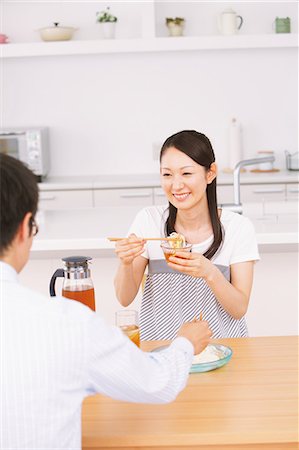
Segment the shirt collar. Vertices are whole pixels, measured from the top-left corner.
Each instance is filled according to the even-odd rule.
[[[18,282],[18,275],[15,269],[10,265],[2,261],[0,261],[0,279],[3,280],[15,282]]]

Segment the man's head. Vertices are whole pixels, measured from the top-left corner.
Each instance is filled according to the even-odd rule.
[[[23,163],[14,158],[4,154],[0,154],[0,259],[5,260],[13,265],[17,271],[21,270],[28,258],[30,249],[32,242],[34,219],[37,210],[38,200],[38,187],[35,176]]]

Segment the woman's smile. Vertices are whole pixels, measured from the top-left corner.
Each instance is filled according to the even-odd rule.
[[[185,192],[187,193],[172,193],[173,197],[177,200],[181,202],[185,201],[191,194],[190,192]]]
[[[195,207],[202,202],[206,200],[207,176],[207,172],[205,168],[198,164],[187,155],[181,151],[173,147],[169,147],[163,155],[161,162],[161,185],[170,203],[180,209],[189,209]]]

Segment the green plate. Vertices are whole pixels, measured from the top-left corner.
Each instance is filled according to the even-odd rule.
[[[228,363],[232,356],[233,352],[231,348],[220,344],[208,344],[208,348],[209,347],[213,348],[213,351],[217,352],[220,358],[213,361],[204,363],[200,363],[196,364],[193,363],[190,369],[190,373],[197,373],[211,371],[219,368],[223,366]],[[157,352],[162,350],[168,347],[168,345],[165,345],[152,350],[152,352]]]

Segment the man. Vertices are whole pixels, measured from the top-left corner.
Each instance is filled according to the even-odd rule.
[[[184,323],[178,332],[178,336],[165,351],[158,353],[146,353],[137,348],[117,327],[107,326],[100,317],[79,302],[62,298],[50,299],[19,284],[17,276],[27,262],[33,238],[37,231],[35,220],[38,198],[38,188],[33,174],[19,161],[9,156],[0,154],[1,210],[0,266],[1,288],[1,337],[2,345],[1,368],[2,419],[0,439],[2,449],[8,450],[27,449],[42,450],[66,449],[79,450],[81,446],[81,404],[85,397],[99,392],[120,400],[136,402],[165,403],[174,399],[185,386],[194,353],[202,351],[208,343],[211,333],[206,322]]]

